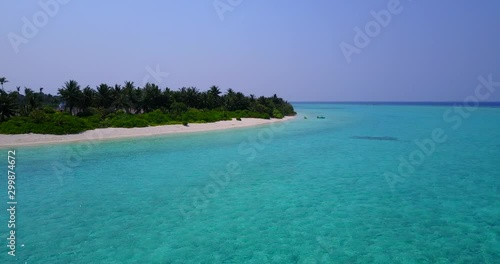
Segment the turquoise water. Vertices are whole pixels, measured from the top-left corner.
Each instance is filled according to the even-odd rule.
[[[480,108],[465,118],[453,113],[444,120],[443,115],[451,106],[352,105],[348,104],[295,104],[299,117],[285,124],[215,132],[114,141],[17,148],[17,239],[16,258],[6,254],[7,216],[2,212],[0,222],[3,243],[0,263],[500,263],[500,137],[500,108]],[[442,129],[439,139],[447,141],[434,144],[435,151],[427,155],[413,141],[427,142],[438,127]],[[0,180],[0,188],[6,201],[6,180]],[[1,161],[6,160],[6,149],[1,149]],[[317,114],[327,116],[324,120],[316,119]]]

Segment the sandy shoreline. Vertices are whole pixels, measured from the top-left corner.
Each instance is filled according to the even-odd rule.
[[[191,124],[187,127],[182,125],[169,125],[138,128],[105,128],[86,131],[80,134],[62,135],[32,134],[6,135],[0,134],[0,147],[30,146],[74,142],[92,140],[102,140],[152,136],[172,134],[178,134],[210,131],[249,127],[287,121],[295,117],[286,117],[282,119],[271,119],[271,120],[251,118],[242,118],[242,122],[235,119],[228,121],[220,121],[212,123]]]

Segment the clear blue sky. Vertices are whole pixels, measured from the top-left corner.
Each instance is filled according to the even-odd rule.
[[[355,27],[364,28],[367,23],[374,20],[369,11],[386,9],[390,0],[349,0],[286,1],[244,0],[230,11],[224,12],[222,22],[211,0],[189,1],[121,1],[74,0],[59,6],[60,10],[43,25],[43,10],[37,1],[2,1],[0,23],[0,75],[11,81],[5,85],[5,90],[14,90],[17,85],[37,89],[44,86],[45,92],[54,93],[69,79],[75,79],[83,86],[89,85],[94,87],[100,83],[116,84],[129,80],[141,85],[148,72],[147,68],[155,69],[158,64],[161,72],[170,73],[158,84],[175,89],[184,86],[195,86],[203,91],[214,84],[224,89],[232,88],[247,94],[270,95],[275,93],[291,101],[460,101],[473,93],[480,75],[493,74],[493,79],[500,81],[500,1],[430,0],[401,0],[402,12],[392,15],[392,19],[359,54],[353,54],[348,64],[339,45],[344,42],[354,45]],[[19,52],[15,53],[8,36],[10,31],[22,37],[23,17],[31,21],[36,13],[42,24],[37,33],[18,46]],[[500,102],[500,89],[489,99]],[[219,0],[224,4],[232,0]]]

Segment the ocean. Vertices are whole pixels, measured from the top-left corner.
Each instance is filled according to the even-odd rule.
[[[297,118],[287,122],[242,129],[108,141],[89,140],[84,142],[46,146],[0,148],[4,179],[0,183],[5,203],[0,223],[3,242],[0,263],[326,263],[500,263],[500,108],[495,104],[464,108],[458,104],[420,103],[391,104],[385,103],[296,103]],[[8,241],[7,150],[16,150],[16,211],[15,256],[8,255]]]

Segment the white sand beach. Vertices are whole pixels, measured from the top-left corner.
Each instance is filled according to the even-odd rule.
[[[91,130],[79,134],[61,135],[35,134],[6,135],[0,134],[0,147],[30,146],[37,145],[63,143],[93,140],[119,139],[123,138],[153,136],[172,134],[200,132],[249,127],[287,121],[295,117],[286,117],[282,119],[269,119],[271,120],[252,118],[242,118],[241,122],[234,119],[230,121],[222,121],[211,123],[194,123],[187,126],[179,125],[170,125],[136,128],[107,128]]]

